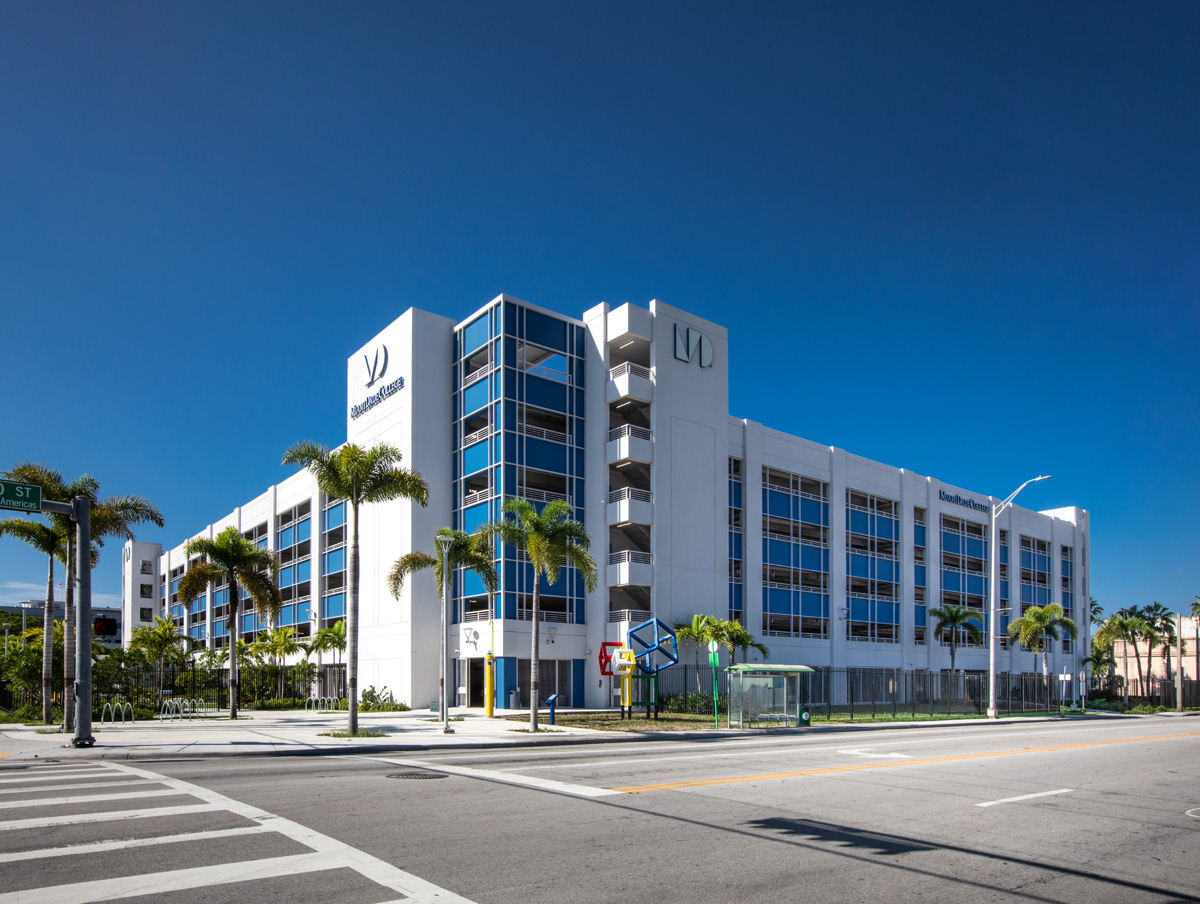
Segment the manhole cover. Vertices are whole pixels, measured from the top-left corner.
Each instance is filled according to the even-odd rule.
[[[443,779],[448,776],[443,773],[415,771],[405,772],[388,774],[386,777],[390,779],[424,780]]]

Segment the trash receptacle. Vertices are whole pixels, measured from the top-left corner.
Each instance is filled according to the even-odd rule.
[[[511,691],[509,697],[509,709],[520,709],[520,696],[519,691]]]
[[[801,706],[799,713],[799,727],[810,727],[811,723],[811,714],[809,708],[806,706]]]

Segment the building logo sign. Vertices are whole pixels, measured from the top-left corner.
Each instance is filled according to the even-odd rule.
[[[375,348],[374,360],[370,360],[364,354],[364,362],[366,366],[368,376],[368,380],[365,385],[369,388],[385,376],[388,364],[388,353],[386,345],[381,345]],[[380,351],[382,348],[382,363],[380,360]]]
[[[404,378],[400,377],[394,381],[381,387],[359,404],[351,407],[351,419],[356,419],[404,388],[405,383]]]
[[[675,323],[674,330],[674,358],[686,362],[691,362],[699,351],[698,362],[700,367],[705,368],[712,366],[713,351],[710,340],[702,333],[689,327],[685,328]]]
[[[990,514],[990,505],[956,494],[948,494],[943,490],[939,490],[939,500],[963,506],[978,511]]]

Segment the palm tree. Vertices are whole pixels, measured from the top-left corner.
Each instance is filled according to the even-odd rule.
[[[421,551],[413,551],[397,559],[390,570],[387,579],[388,588],[394,598],[398,599],[405,579],[409,574],[433,567],[438,599],[442,601],[444,582],[447,567],[452,571],[459,568],[473,571],[481,580],[488,595],[490,611],[491,601],[499,588],[499,578],[495,565],[493,548],[485,532],[470,534],[449,528],[440,528],[435,537],[448,536],[452,539],[443,561],[443,549],[441,543],[435,541],[436,555],[431,555]],[[446,706],[444,694],[439,706]]]
[[[327,651],[337,652],[338,656],[338,664],[340,664],[340,655],[345,651],[347,643],[345,619],[341,619],[327,627],[319,628],[312,642],[313,651],[319,653]]]
[[[1093,623],[1098,623],[1101,621],[1103,613],[1103,607],[1094,598],[1090,598],[1089,609],[1090,621]]]
[[[961,636],[965,632],[969,643],[982,643],[983,635],[978,622],[979,614],[968,607],[948,604],[942,607],[930,609],[928,613],[936,620],[934,626],[934,635],[939,637],[948,631],[949,637],[951,664],[951,672],[955,671],[957,649]]]
[[[158,668],[158,681],[157,706],[162,707],[164,672],[167,664],[182,664],[186,656],[185,645],[188,638],[176,625],[172,618],[165,616],[156,616],[154,624],[139,626],[133,630],[131,638],[131,648],[143,651],[147,657],[156,663]]]
[[[348,442],[334,452],[319,444],[305,441],[289,447],[281,463],[301,465],[315,475],[319,489],[331,498],[344,500],[349,503],[348,532],[350,536],[346,617],[347,628],[348,732],[353,737],[358,731],[357,706],[359,559],[359,508],[362,504],[407,499],[427,506],[429,487],[419,473],[398,467],[402,455],[393,445],[382,443],[366,449]]]
[[[696,679],[697,693],[701,693],[700,676],[701,649],[706,648],[709,642],[715,638],[715,624],[717,620],[713,616],[694,614],[691,623],[679,623],[674,626],[677,640],[690,641],[694,645],[696,660]]]
[[[257,649],[259,655],[270,657],[273,663],[281,667],[278,671],[278,698],[283,699],[283,673],[282,666],[286,657],[300,652],[301,648],[295,627],[286,626],[268,630],[266,636],[256,641],[253,647]]]
[[[1111,648],[1117,640],[1123,641],[1123,654],[1125,658],[1124,701],[1127,706],[1129,702],[1129,686],[1127,662],[1129,646],[1133,646],[1139,677],[1139,686],[1142,679],[1141,664],[1137,643],[1144,634],[1147,626],[1139,616],[1122,614],[1137,609],[1123,609],[1116,612],[1105,621],[1093,639],[1093,644]]]
[[[1152,633],[1156,635],[1155,640],[1149,645],[1147,660],[1147,675],[1152,678],[1153,674],[1152,665],[1152,659],[1155,644],[1161,643],[1166,657],[1166,678],[1170,680],[1170,645],[1176,642],[1176,634],[1173,614],[1159,602],[1155,602],[1142,608],[1141,615]]]
[[[502,508],[503,517],[484,526],[481,530],[486,536],[498,536],[501,541],[524,551],[533,566],[530,690],[531,694],[530,732],[538,731],[538,689],[540,614],[540,581],[543,574],[550,586],[556,583],[563,564],[573,566],[582,576],[588,593],[594,591],[598,581],[597,565],[589,552],[590,538],[585,528],[573,518],[574,510],[567,502],[560,500],[551,501],[539,512],[530,501],[519,498],[508,498]]]
[[[1116,666],[1116,661],[1112,644],[1102,645],[1097,643],[1098,635],[1093,638],[1090,655],[1081,662],[1091,669],[1092,677],[1099,685],[1105,682],[1111,675]]]
[[[239,620],[240,585],[246,589],[257,613],[275,620],[281,611],[282,601],[278,586],[279,562],[274,552],[260,548],[243,537],[236,527],[228,526],[214,539],[202,537],[187,541],[184,545],[185,558],[201,557],[180,577],[177,592],[185,607],[209,585],[223,582],[227,585],[229,603],[228,634],[231,644],[240,639]],[[237,719],[239,656],[234,656],[230,662],[230,683],[231,719]]]
[[[752,648],[761,654],[764,660],[768,659],[769,651],[766,645],[755,640],[753,635],[736,619],[727,623],[725,644],[729,652],[731,665],[735,663],[735,650],[740,649],[745,657]]]
[[[1057,641],[1064,633],[1073,640],[1078,636],[1078,630],[1074,621],[1067,617],[1061,605],[1054,603],[1043,606],[1030,606],[1021,617],[1010,623],[1008,630],[1009,635],[1014,638],[1027,650],[1035,650],[1040,648],[1043,668],[1043,677],[1048,683],[1049,677],[1048,654],[1050,640]]]

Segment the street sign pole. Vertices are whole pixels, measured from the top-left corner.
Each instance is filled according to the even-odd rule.
[[[717,671],[719,661],[718,644],[717,640],[710,640],[709,645],[710,657],[709,657],[712,675],[714,714],[714,728],[719,728],[718,694]]]
[[[91,556],[90,500],[87,496],[76,496],[74,500],[77,539],[76,552],[77,603],[76,608],[77,628],[75,705],[76,709],[74,747],[92,747],[95,742],[92,732],[92,658]]]

